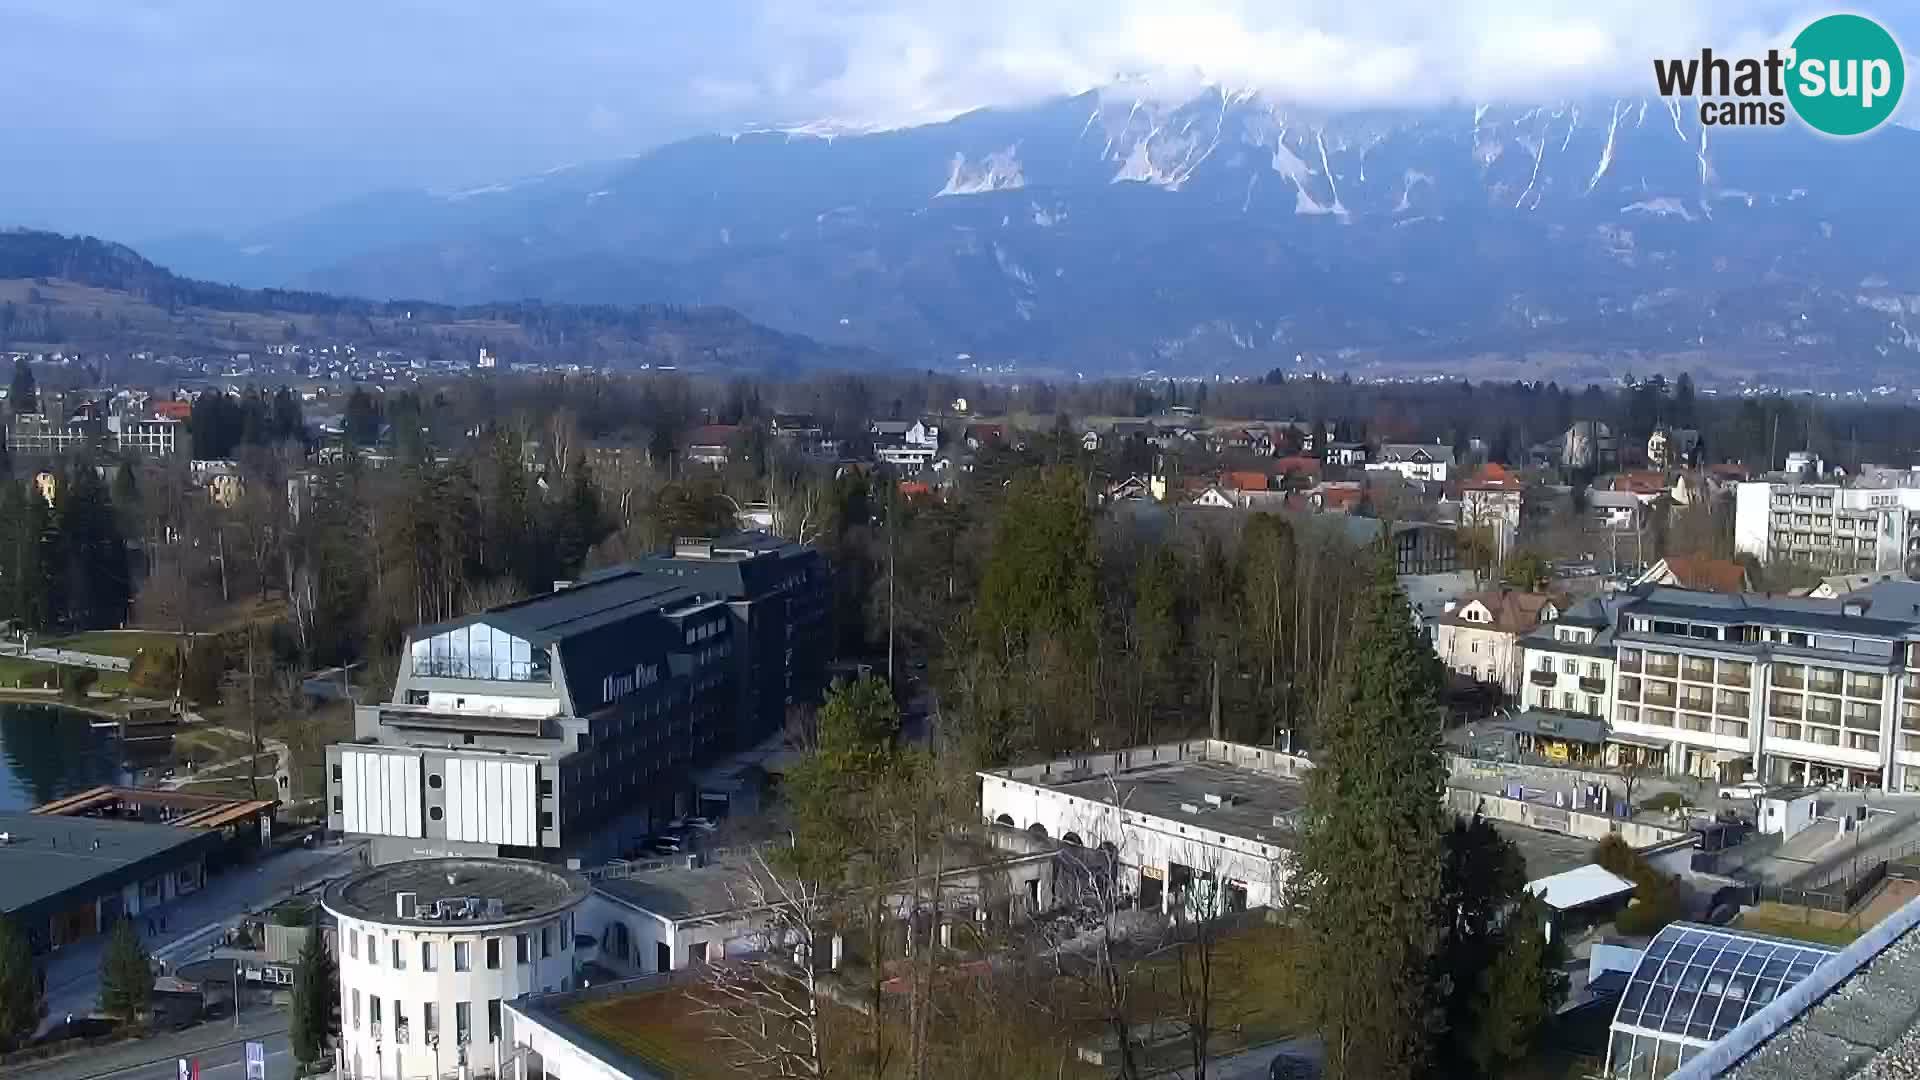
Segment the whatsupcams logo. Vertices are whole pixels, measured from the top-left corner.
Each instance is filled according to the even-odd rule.
[[[1801,31],[1787,50],[1769,49],[1763,57],[1725,58],[1703,48],[1697,57],[1654,60],[1656,83],[1663,98],[1697,98],[1700,123],[1710,126],[1778,126],[1786,124],[1789,109],[1810,127],[1827,135],[1847,137],[1869,133],[1888,119],[1897,107],[1904,85],[1904,59],[1897,42],[1880,24],[1859,15],[1839,14],[1819,18]]]

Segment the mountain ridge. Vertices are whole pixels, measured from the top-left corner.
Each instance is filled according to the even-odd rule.
[[[1290,362],[1418,369],[1488,354],[1513,359],[1571,354],[1597,364],[1682,352],[1722,358],[1745,378],[1808,370],[1809,349],[1862,376],[1902,376],[1920,348],[1920,281],[1903,256],[1920,237],[1920,216],[1898,182],[1920,155],[1920,135],[1901,128],[1843,145],[1796,128],[1722,132],[1700,126],[1685,104],[1638,97],[1524,108],[1493,106],[1345,113],[1300,109],[1215,87],[1179,104],[1101,90],[1020,109],[978,111],[943,123],[868,134],[747,133],[686,139],[578,178],[570,173],[469,198],[458,221],[388,230],[395,242],[309,262],[290,280],[334,290],[464,301],[523,296],[608,302],[645,294],[679,303],[722,303],[770,325],[839,343],[882,348],[919,363],[998,362],[1101,372],[1148,370],[1250,371]],[[297,230],[252,238],[283,250],[305,243]],[[352,232],[323,214],[311,228]]]
[[[252,289],[183,277],[114,242],[31,229],[0,229],[0,348],[63,346],[86,350],[243,351],[283,340],[314,339],[333,344],[385,345],[420,352],[487,346],[503,360],[618,367],[667,366],[770,372],[883,366],[882,358],[868,350],[828,345],[756,324],[729,308],[669,305],[582,305],[524,301],[452,306],[417,300],[373,300],[312,290]]]

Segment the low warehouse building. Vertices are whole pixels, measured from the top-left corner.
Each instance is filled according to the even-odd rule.
[[[25,932],[35,953],[42,953],[108,930],[117,920],[162,908],[168,901],[199,891],[205,882],[207,858],[223,844],[220,832],[180,829],[165,825],[17,812],[0,812],[0,910]]]

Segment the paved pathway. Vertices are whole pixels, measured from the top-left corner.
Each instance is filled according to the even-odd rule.
[[[244,1080],[244,1042],[257,1039],[265,1044],[269,1080],[292,1076],[286,1033],[288,1021],[284,1010],[263,1010],[250,1016],[244,1015],[238,1028],[228,1019],[113,1046],[87,1050],[30,1067],[33,1080],[177,1080],[177,1061],[183,1057],[199,1063],[202,1080]]]
[[[45,647],[28,648],[15,643],[0,643],[0,656],[7,656],[69,666],[82,666],[107,671],[126,672],[131,664],[128,658]]]
[[[156,959],[173,964],[204,957],[206,948],[243,915],[357,868],[362,844],[288,850],[211,876],[203,890],[168,904],[157,914],[165,916],[166,928],[148,936],[144,915],[135,920],[147,947]],[[94,1009],[98,994],[98,971],[105,935],[98,935],[59,950],[48,959],[46,977],[47,1026],[64,1019],[66,1014],[87,1015]]]

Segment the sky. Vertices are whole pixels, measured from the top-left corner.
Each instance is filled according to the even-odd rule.
[[[1014,105],[1097,87],[1124,75],[1171,89],[1209,81],[1327,107],[1554,100],[1594,93],[1647,93],[1651,58],[1699,50],[1758,51],[1833,8],[1787,0],[706,0],[326,0],[317,4],[227,0],[0,0],[0,224],[48,227],[130,240],[260,224],[378,189],[472,187],[574,162],[615,158],[696,133],[824,122],[856,128],[931,122],[979,106]],[[1871,0],[1848,9],[1883,19],[1908,46],[1920,41],[1920,19],[1903,0]]]

